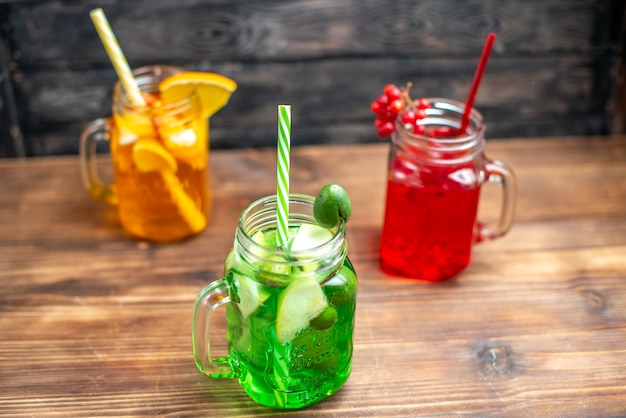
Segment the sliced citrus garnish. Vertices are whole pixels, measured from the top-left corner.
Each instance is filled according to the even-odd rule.
[[[171,76],[162,81],[159,85],[159,89],[163,100],[170,103],[178,101],[190,96],[193,90],[197,92],[202,105],[202,112],[205,117],[210,117],[228,103],[230,97],[237,87],[236,82],[229,78],[216,73],[204,72],[183,72]]]
[[[159,173],[163,181],[165,188],[169,192],[172,203],[178,208],[180,214],[192,231],[196,233],[201,231],[205,228],[207,220],[192,198],[187,194],[175,173],[178,168],[178,164],[172,155],[154,138],[141,138],[133,144],[132,151],[132,161],[140,172],[155,172]]]
[[[164,170],[159,172],[165,184],[170,193],[171,199],[178,209],[180,214],[191,230],[195,233],[202,231],[206,226],[207,220],[204,214],[201,212],[196,203],[185,191],[180,181],[173,171]]]
[[[136,136],[134,137],[150,136],[155,134],[155,130],[149,115],[147,114],[127,112],[123,115],[114,115],[114,119],[118,129],[127,137]],[[119,141],[123,144],[127,144],[135,141],[130,141],[128,139]]]
[[[133,143],[132,154],[132,158],[135,165],[141,172],[162,171],[166,171],[177,172],[177,163],[173,156],[155,139],[151,138],[142,138]]]

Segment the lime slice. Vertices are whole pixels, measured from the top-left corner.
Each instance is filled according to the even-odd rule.
[[[351,216],[352,208],[350,199],[345,189],[337,184],[328,184],[323,187],[318,194],[314,202],[314,217],[319,224],[324,227],[330,228],[336,225],[341,217],[346,223]]]
[[[317,281],[312,277],[306,277],[291,282],[280,294],[278,298],[277,307],[276,335],[280,344],[285,344],[293,340],[297,333],[308,326],[311,320],[319,316],[326,308],[328,304],[323,291]]]
[[[304,223],[297,230],[291,244],[290,251],[300,251],[312,249],[327,243],[333,236],[332,232],[327,229],[315,224],[310,224]]]
[[[257,310],[259,306],[265,302],[270,297],[270,293],[264,289],[261,284],[241,274],[233,273],[233,281],[236,287],[236,293],[239,300],[237,303],[242,316],[244,319]]]

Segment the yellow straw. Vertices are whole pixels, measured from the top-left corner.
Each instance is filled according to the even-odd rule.
[[[127,61],[109,24],[101,7],[90,11],[90,16],[116,72],[120,80],[131,100],[136,105],[145,106],[146,103],[137,85]]]

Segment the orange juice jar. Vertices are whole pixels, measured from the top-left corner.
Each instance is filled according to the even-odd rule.
[[[119,82],[114,86],[112,118],[96,120],[88,124],[81,137],[81,159],[84,183],[90,194],[100,200],[117,205],[120,222],[127,232],[138,238],[156,242],[168,242],[177,241],[200,233],[206,226],[211,204],[208,163],[209,141],[208,120],[203,113],[201,100],[193,89],[186,95],[165,101],[159,93],[159,83],[170,76],[185,71],[181,68],[159,65],[139,68],[134,73],[136,82],[146,102],[146,106],[134,104]],[[95,165],[95,151],[97,140],[109,139],[115,179],[112,185],[105,184],[100,180]]]

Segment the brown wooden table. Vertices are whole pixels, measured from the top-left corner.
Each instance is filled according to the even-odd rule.
[[[384,276],[378,268],[378,241],[382,223],[387,144],[293,148],[292,191],[314,194],[327,182],[341,182],[352,196],[354,212],[349,228],[350,257],[358,271],[359,285],[353,371],[348,383],[332,397],[307,409],[283,415],[318,416],[401,416],[474,414],[478,416],[624,416],[626,412],[626,137],[489,141],[487,154],[509,162],[518,176],[518,201],[515,227],[505,238],[476,246],[471,266],[454,280],[435,285]],[[92,200],[82,189],[76,157],[0,161],[0,416],[233,416],[278,414],[251,401],[234,379],[210,379],[199,373],[192,359],[190,330],[194,298],[207,283],[221,276],[223,260],[232,243],[238,213],[252,200],[272,192],[275,184],[275,150],[216,151],[212,154],[214,205],[209,228],[195,239],[172,245],[153,245],[128,238],[118,224],[115,210]],[[485,190],[483,216],[494,217],[499,196],[495,190]],[[214,321],[217,354],[225,352],[223,312]]]

